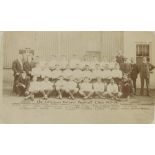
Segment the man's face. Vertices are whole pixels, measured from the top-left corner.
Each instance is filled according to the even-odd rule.
[[[22,74],[23,79],[24,78],[26,77],[26,73],[24,71]]]
[[[97,79],[97,82],[101,83],[99,82],[101,82],[101,78],[99,76]]]
[[[18,60],[20,60],[21,61],[23,57],[22,58],[22,54],[19,54],[18,56]]]
[[[85,67],[86,70],[89,70],[89,66],[87,64]]]
[[[56,70],[59,70],[60,68],[60,66],[59,65],[55,65]]]
[[[147,61],[146,57],[143,57],[143,62],[146,62]]]
[[[99,64],[96,64],[95,66],[95,70],[96,68],[97,70],[100,68]]]
[[[105,66],[106,71],[107,70],[109,69],[109,65],[107,63]]]
[[[111,80],[111,84],[114,84],[114,80],[112,78]]]
[[[37,77],[34,76],[33,79],[33,81],[37,81]]]
[[[66,69],[70,69],[70,66],[68,65],[66,65]]]
[[[62,81],[63,79],[62,75],[61,77],[60,75],[59,80]]]
[[[44,81],[45,79],[45,82],[49,81],[48,77],[45,77]]]
[[[79,64],[76,64],[76,69],[79,69]]]
[[[89,82],[89,78],[87,77],[85,77],[84,82],[88,83]]]

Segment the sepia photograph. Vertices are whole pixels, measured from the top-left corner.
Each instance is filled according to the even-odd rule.
[[[16,31],[7,31],[1,32],[1,44],[3,64],[3,83],[2,92],[1,117],[0,119],[2,123],[38,123],[57,124],[61,123],[65,124],[69,123],[74,124],[109,124],[113,123],[117,124],[132,123],[137,124],[154,123],[155,82],[155,32],[151,31]]]

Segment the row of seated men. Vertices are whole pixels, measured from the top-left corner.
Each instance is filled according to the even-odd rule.
[[[92,98],[94,95],[100,98],[111,97],[109,98],[117,99],[121,97],[129,98],[131,91],[132,87],[131,82],[127,75],[125,74],[122,78],[122,74],[114,77],[110,76],[112,75],[104,76],[101,74],[94,74],[90,71],[89,73],[92,73],[92,75],[88,74],[83,74],[75,76],[72,76],[75,74],[71,74],[65,73],[66,70],[60,72],[63,74],[57,74],[56,76],[52,76],[49,74],[39,74],[35,74],[35,76],[32,69],[33,76],[31,73],[32,76],[28,76],[25,71],[22,72],[17,81],[16,84],[17,91],[19,95],[25,95],[27,99],[28,98],[31,98],[33,101],[35,96],[36,95],[40,93],[44,99],[47,99],[52,93],[55,94],[54,92],[55,92],[59,95],[56,97],[62,99],[64,92],[69,98],[73,99],[78,95],[86,99],[88,98]]]

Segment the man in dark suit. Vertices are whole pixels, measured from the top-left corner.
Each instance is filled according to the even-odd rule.
[[[33,67],[32,57],[30,56],[28,56],[27,61],[26,60],[23,64],[23,69],[26,73],[28,77],[29,76],[32,80],[31,72]]]
[[[14,77],[13,92],[17,93],[16,84],[18,79],[20,75],[23,71],[23,67],[22,56],[23,55],[19,54],[17,59],[14,61],[13,61],[12,65],[12,69],[14,73],[13,72]]]
[[[136,64],[134,59],[132,57],[131,60],[131,77],[133,85],[134,95],[136,95],[136,84],[137,76],[139,71],[138,70],[138,65]]]
[[[143,61],[139,68],[140,77],[141,81],[141,88],[140,95],[143,96],[144,94],[143,95],[144,91],[144,83],[146,80],[147,95],[148,96],[150,96],[149,84],[150,78],[150,71],[152,71],[155,67],[155,66],[154,66],[148,62],[146,57],[143,57]]]
[[[130,79],[131,73],[131,68],[132,70],[131,65],[128,61],[128,58],[124,58],[124,62],[120,64],[120,70],[121,70],[123,74],[126,74]]]

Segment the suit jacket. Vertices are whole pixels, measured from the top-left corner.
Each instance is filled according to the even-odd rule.
[[[18,74],[22,73],[23,69],[23,65],[20,63],[18,59],[14,61],[13,61],[12,65],[12,69],[14,73],[14,75],[15,77],[16,73],[20,73]]]
[[[123,73],[127,74],[130,74],[132,70],[131,65],[130,63],[123,63],[120,65],[120,69]]]
[[[148,63],[142,63],[139,68],[140,77],[143,78],[150,78],[150,71],[152,71],[155,67],[155,66],[154,66],[151,64],[147,62]]]
[[[23,65],[23,70],[26,71],[27,75],[29,75],[29,71],[32,71],[32,63],[26,62],[24,62]]]
[[[135,63],[136,64],[131,64],[131,77],[132,79],[136,79],[139,71],[138,69],[138,65]]]

